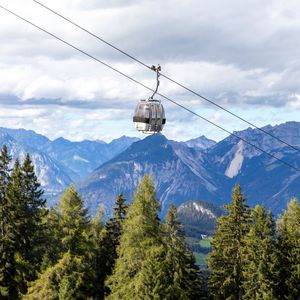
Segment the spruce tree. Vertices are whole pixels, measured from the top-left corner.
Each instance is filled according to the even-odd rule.
[[[9,166],[11,161],[11,156],[9,156],[7,147],[8,146],[4,145],[1,151],[0,158],[0,298],[8,298],[11,294],[10,287],[13,282],[13,272],[14,264],[13,251],[13,247],[8,226],[10,222],[10,218],[9,213],[10,206],[7,202],[6,194],[10,178],[9,170]]]
[[[102,249],[101,238],[102,232],[104,227],[102,218],[103,214],[102,209],[99,209],[96,216],[93,217],[90,222],[87,230],[88,240],[88,249],[85,254],[87,263],[91,272],[89,272],[90,295],[92,296],[92,299],[104,299],[104,289],[103,268],[104,270],[103,263],[104,257]]]
[[[104,282],[107,276],[111,275],[117,258],[117,248],[119,245],[120,239],[123,229],[123,222],[126,218],[128,207],[126,204],[126,200],[122,192],[117,198],[114,209],[113,217],[109,219],[106,223],[100,239],[101,249],[100,256],[98,261],[99,267],[101,270],[100,278],[101,285],[104,285]],[[107,286],[105,293],[107,296],[109,293],[109,289]]]
[[[9,176],[8,167],[10,159],[7,153],[7,148],[3,147],[1,158],[1,184],[3,188],[1,195],[1,231],[0,252],[1,260],[0,291],[3,297],[18,299],[22,294],[26,292],[28,281],[36,278],[36,274],[41,256],[38,255],[40,246],[42,229],[40,224],[44,202],[40,198],[43,192],[39,189],[39,185],[29,155],[26,156],[23,164],[21,167],[18,159],[16,160],[11,174]]]
[[[272,300],[276,299],[276,286],[278,283],[278,268],[279,270],[275,223],[272,214],[266,212],[264,206],[257,206],[251,211],[252,220],[250,230],[245,237],[242,257],[243,265],[243,287],[244,293],[241,299],[258,300],[264,299],[268,300]]]
[[[42,199],[43,191],[40,187],[40,184],[34,171],[34,167],[30,158],[29,154],[27,154],[21,167],[22,187],[23,191],[22,194],[23,212],[22,210],[23,218],[23,224],[21,230],[21,234],[24,238],[21,251],[23,257],[31,267],[27,269],[28,273],[26,279],[31,281],[36,278],[36,272],[39,268],[43,254],[41,245],[44,241],[43,233],[44,227],[42,223],[42,216],[46,213],[45,200]]]
[[[63,256],[55,265],[50,267],[44,272],[41,275],[38,279],[31,284],[26,295],[21,299],[28,300],[36,300],[40,299],[55,300],[87,299],[85,292],[86,288],[84,279],[86,270],[82,257],[72,255],[68,250]]]
[[[81,255],[85,252],[86,242],[87,241],[86,230],[88,227],[88,220],[87,211],[84,207],[83,201],[72,184],[64,193],[61,198],[59,204],[58,209],[59,215],[59,226],[61,231],[62,237],[62,244],[63,252],[70,251],[71,254],[77,255]]]
[[[43,226],[44,232],[43,230],[43,235],[44,239],[41,246],[43,253],[40,269],[43,273],[48,267],[52,266],[60,259],[62,254],[63,254],[62,239],[63,238],[62,233],[60,226],[60,215],[58,212],[57,208],[52,208],[46,212],[42,219]]]
[[[128,215],[123,224],[123,233],[120,239],[120,244],[117,249],[118,257],[116,261],[114,270],[112,275],[108,277],[106,282],[112,293],[105,299],[121,299],[125,300],[140,299],[165,299],[167,285],[163,281],[166,277],[164,274],[165,270],[164,268],[165,260],[162,231],[158,216],[159,208],[159,204],[155,196],[155,188],[151,177],[145,176],[139,185],[134,196],[135,200],[131,205],[128,211]],[[144,275],[149,273],[151,277]],[[151,272],[148,271],[150,266]]]
[[[300,205],[297,199],[293,198],[288,205],[288,208],[285,212],[283,216],[278,222],[279,239],[280,261],[281,268],[280,269],[280,281],[278,291],[279,296],[280,294],[280,299],[298,300],[300,296]]]
[[[4,231],[4,235],[1,242],[1,253],[2,251],[1,264],[5,265],[2,271],[1,290],[8,299],[19,299],[20,295],[26,290],[26,263],[22,255],[23,244],[25,238],[22,234],[22,228],[24,224],[24,219],[23,215],[24,209],[24,204],[22,201],[22,178],[18,158],[15,162],[7,187],[5,195],[5,214],[3,217]]]
[[[174,205],[171,204],[167,213],[164,227],[166,235],[165,240],[167,250],[166,259],[166,265],[168,273],[167,279],[168,291],[168,299],[180,299],[185,300],[199,299],[201,290],[199,269],[195,264],[195,259],[192,252],[188,249],[183,232],[182,226],[177,218],[177,211]]]
[[[4,208],[5,194],[8,184],[10,176],[9,171],[9,166],[11,161],[11,157],[8,153],[8,149],[6,145],[4,145],[1,150],[0,157],[0,223],[2,219],[1,210],[3,206]],[[1,226],[0,231],[0,236],[3,235],[3,231]]]
[[[249,232],[250,210],[246,204],[246,200],[242,194],[240,186],[236,185],[233,190],[231,203],[224,207],[228,210],[228,214],[220,217],[217,222],[217,227],[215,235],[212,242],[212,251],[207,262],[211,272],[209,279],[209,288],[211,299],[230,299],[237,300],[241,299],[242,293],[242,284],[243,280],[242,267],[242,249],[244,245],[244,236]]]
[[[95,273],[92,262],[93,252],[93,243],[88,239],[93,237],[87,231],[91,229],[87,215],[87,211],[84,207],[83,201],[77,192],[74,186],[70,186],[61,197],[58,207],[57,213],[51,213],[54,220],[54,224],[58,224],[58,231],[60,232],[55,238],[60,237],[58,249],[61,253],[54,255],[54,261],[56,256],[61,258],[54,264],[49,263],[47,268],[41,273],[38,279],[31,283],[25,299],[86,299],[95,295]]]

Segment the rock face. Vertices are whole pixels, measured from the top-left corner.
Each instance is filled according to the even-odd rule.
[[[293,196],[300,197],[300,173],[262,152],[256,149],[232,136],[229,137],[218,143],[207,153],[210,157],[210,162],[228,178],[230,179],[229,191],[221,185],[220,189],[224,189],[224,193],[229,200],[231,190],[235,183],[240,183],[245,194],[248,199],[248,203],[252,206],[256,204],[264,203],[266,207],[272,209],[275,214],[279,214]],[[254,144],[278,158],[300,169],[300,123],[294,122],[288,122],[283,124],[275,126],[267,126],[263,128],[266,131],[286,142],[292,145],[299,150],[296,150],[278,141],[256,129],[248,129],[235,133],[253,144]]]
[[[160,134],[155,134],[133,144],[125,151],[100,167],[79,184],[80,191],[84,196],[93,213],[100,204],[109,215],[118,192],[124,192],[128,199],[132,199],[133,191],[144,174],[153,175],[157,188],[157,195],[162,205],[162,213],[164,214],[170,202],[174,202],[177,206],[191,199],[204,199],[218,205],[228,203],[231,198],[231,191],[235,184],[240,183],[250,206],[263,203],[276,214],[280,213],[292,196],[300,196],[300,173],[292,169],[264,153],[233,136],[228,137],[216,144],[203,149],[197,146],[192,148],[190,144],[170,141]],[[248,129],[234,133],[275,156],[295,166],[300,168],[300,151],[291,148],[256,129]],[[288,122],[277,126],[265,126],[264,130],[294,146],[300,148],[300,123],[294,122]]]

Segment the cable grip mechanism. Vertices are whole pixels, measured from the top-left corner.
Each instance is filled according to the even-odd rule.
[[[151,97],[150,96],[148,100],[153,100],[153,98],[157,92],[158,91],[159,83],[160,85],[159,78],[160,74],[159,73],[161,70],[161,66],[158,64],[157,66],[153,65],[149,68],[152,70],[156,72],[156,88],[154,92]]]

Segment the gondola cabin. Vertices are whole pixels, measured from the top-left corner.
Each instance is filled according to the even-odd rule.
[[[152,99],[147,100],[140,100],[136,107],[133,118],[133,121],[137,130],[145,133],[149,133],[149,134],[162,131],[163,127],[166,122],[165,112],[163,106],[160,101]]]

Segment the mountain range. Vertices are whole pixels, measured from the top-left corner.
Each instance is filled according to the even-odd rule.
[[[72,183],[75,183],[83,178],[97,167],[107,161],[127,148],[132,143],[139,139],[123,136],[108,143],[101,141],[91,141],[87,140],[79,142],[73,142],[63,138],[59,138],[52,141],[43,135],[38,134],[31,130],[2,128],[0,126],[0,146],[7,144],[9,150],[9,154],[15,159],[18,157],[22,161],[26,153],[29,153],[34,164],[36,173],[43,188],[50,207],[56,201],[59,194],[68,186]]]
[[[161,202],[163,215],[172,201],[178,206],[187,201],[193,199],[197,200],[201,199],[219,205],[230,202],[231,190],[235,184],[240,183],[250,206],[262,203],[276,214],[280,213],[292,196],[300,196],[300,173],[232,135],[217,143],[203,136],[184,142],[173,141],[160,134],[148,136],[142,140],[124,136],[109,143],[101,141],[90,141],[74,142],[61,138],[51,141],[46,137],[29,130],[0,128],[0,146],[7,144],[12,157],[24,157],[26,152],[30,153],[36,169],[37,174],[47,197],[49,205],[53,204],[57,197],[70,183],[74,182],[83,196],[92,215],[100,207],[104,208],[106,216],[110,214],[118,193],[123,192],[128,200],[132,200],[132,195],[138,183],[145,174],[153,175],[157,190],[157,196]],[[300,164],[300,130],[300,122],[289,122],[274,126],[264,126],[264,130],[294,146],[295,150],[256,129],[249,128],[235,133],[237,135],[277,157],[299,168]]]
[[[231,192],[235,184],[240,183],[250,206],[263,203],[277,215],[284,209],[291,198],[300,195],[300,173],[256,148],[240,140],[235,136],[239,136],[267,152],[299,168],[300,164],[300,154],[298,149],[300,145],[300,123],[294,122],[288,122],[280,125],[263,127],[264,130],[294,146],[295,150],[259,130],[250,128],[238,132],[217,143],[210,144],[207,148],[189,147],[188,143],[177,142],[169,140],[160,134],[155,134],[133,144],[124,151],[111,160],[103,164],[77,185],[92,210],[101,205],[105,211],[111,211],[116,195],[122,191],[131,200],[134,189],[145,174],[149,174],[153,176],[157,189],[157,195],[161,202],[163,215],[172,201],[177,206],[191,199],[202,199],[218,205],[228,203],[231,198]]]

